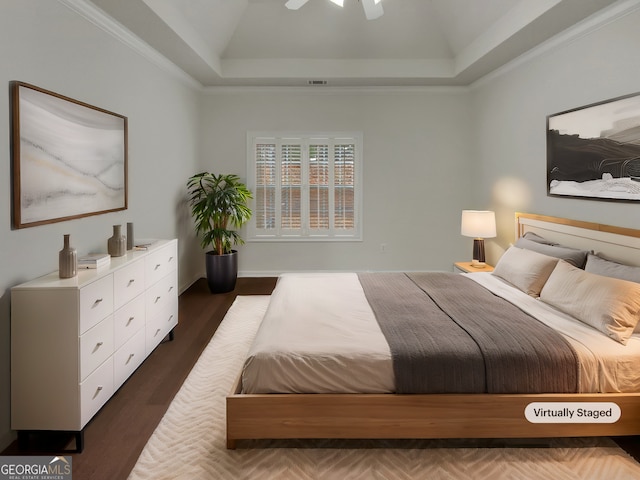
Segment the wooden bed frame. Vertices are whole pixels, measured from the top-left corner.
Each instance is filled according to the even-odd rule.
[[[227,399],[227,448],[234,449],[238,439],[415,439],[452,438],[527,438],[640,435],[640,394],[422,394],[410,395],[388,394],[241,394],[240,377]],[[516,239],[529,230],[563,244],[600,252],[612,259],[640,266],[640,230],[631,229],[532,214],[516,213]],[[532,402],[615,402],[622,412],[616,423],[530,423],[525,417],[525,408]]]

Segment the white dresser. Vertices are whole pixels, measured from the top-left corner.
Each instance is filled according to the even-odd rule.
[[[98,269],[79,270],[78,275],[70,279],[59,279],[58,271],[11,288],[11,428],[17,431],[22,442],[31,431],[68,431],[76,433],[77,450],[83,449],[83,430],[86,424],[162,340],[178,324],[177,243],[176,239],[154,241],[146,251],[129,251],[125,256],[111,258],[111,265]]]

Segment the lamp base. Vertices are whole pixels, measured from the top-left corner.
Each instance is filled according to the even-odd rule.
[[[484,239],[480,238],[475,238],[473,246],[473,255],[472,266],[477,268],[481,268],[486,266],[485,260],[485,256]]]

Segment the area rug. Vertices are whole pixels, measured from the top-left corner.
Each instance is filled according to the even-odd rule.
[[[387,442],[327,441],[319,443],[309,442],[247,442],[241,450],[227,450],[225,436],[225,396],[230,392],[268,304],[269,296],[239,296],[236,300],[191,372],[144,449],[129,478],[133,480],[158,479],[210,480],[215,479],[305,480],[386,479],[562,479],[623,480],[640,478],[640,465],[609,439],[555,439],[530,445],[525,441],[403,441]]]

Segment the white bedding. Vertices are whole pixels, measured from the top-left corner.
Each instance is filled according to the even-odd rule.
[[[356,273],[297,273],[284,274],[280,277],[243,369],[242,382],[244,393],[392,393],[394,389],[394,377],[390,349],[369,306]],[[626,346],[614,341],[598,331],[527,295],[488,273],[472,273],[467,275],[486,288],[515,304],[531,315],[562,333],[572,345],[580,360],[579,392],[584,393],[611,392],[640,392],[640,334],[634,334]]]

